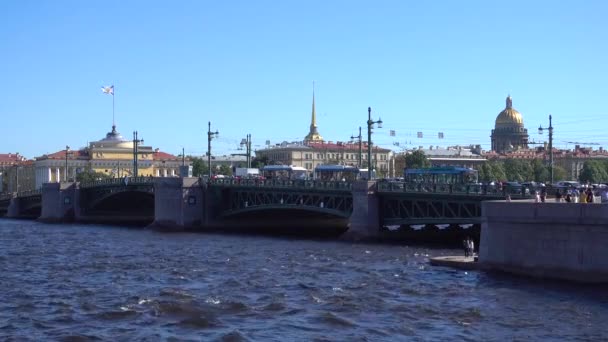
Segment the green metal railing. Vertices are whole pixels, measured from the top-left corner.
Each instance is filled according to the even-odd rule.
[[[80,188],[87,188],[103,186],[116,186],[139,185],[148,185],[154,183],[154,177],[126,177],[124,178],[111,178],[99,180],[91,182],[80,182]]]
[[[208,185],[243,187],[247,186],[252,187],[283,188],[319,189],[352,191],[352,183],[348,182],[336,181],[299,180],[262,179],[242,179],[222,178],[220,179],[213,179],[209,181]]]
[[[394,192],[417,193],[430,193],[445,194],[464,195],[487,196],[493,197],[500,196],[506,196],[528,198],[534,195],[537,189],[526,187],[519,187],[491,185],[467,184],[443,184],[421,183],[389,182],[378,182],[378,192]]]
[[[10,199],[16,197],[18,198],[23,197],[27,197],[41,194],[41,189],[37,189],[35,190],[29,190],[21,191],[17,193],[6,193],[0,194],[0,200],[5,200]]]

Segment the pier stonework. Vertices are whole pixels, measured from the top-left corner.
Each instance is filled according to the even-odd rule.
[[[583,282],[608,282],[608,218],[608,204],[562,203],[536,203],[521,201],[506,202],[502,201],[487,201],[482,203],[482,222],[479,260],[484,268],[540,277],[562,279]]]
[[[154,211],[155,215],[155,219],[151,226],[152,228],[175,229],[190,229],[198,227],[202,224],[204,212],[204,195],[199,178],[193,178],[156,178],[154,183],[155,201],[154,199],[155,206]]]
[[[7,210],[6,217],[9,218],[18,218],[20,215],[20,202],[18,197],[14,196],[10,199],[10,203]]]
[[[42,187],[42,202],[41,215],[39,218],[40,221],[49,222],[64,222],[74,220],[74,206],[77,183],[63,183],[44,183]]]
[[[343,234],[342,238],[348,240],[371,239],[378,238],[380,231],[379,199],[377,193],[377,183],[373,181],[355,181],[352,185],[353,207],[353,211],[350,217],[348,231]]]

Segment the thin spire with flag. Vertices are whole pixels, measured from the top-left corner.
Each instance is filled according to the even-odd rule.
[[[113,98],[112,105],[112,110],[113,118],[112,122],[113,132],[115,129],[115,123],[114,104],[114,85],[110,85],[112,86],[101,87],[101,89],[104,94],[108,94],[112,95],[112,100]]]

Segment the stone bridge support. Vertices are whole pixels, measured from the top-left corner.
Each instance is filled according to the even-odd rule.
[[[373,181],[362,180],[354,182],[352,186],[353,206],[353,211],[350,217],[349,228],[347,232],[341,236],[347,240],[356,240],[373,239],[379,237],[380,233],[379,199],[377,193],[377,184]]]
[[[14,194],[13,196],[10,200],[10,203],[7,210],[6,217],[9,218],[19,218],[20,216],[20,203],[19,198],[17,198]]]
[[[149,226],[152,228],[175,230],[194,229],[200,227],[203,222],[204,209],[204,194],[203,189],[198,178],[156,178],[154,183],[155,199],[155,221]]]
[[[77,183],[69,183],[64,182],[60,183],[44,183],[42,187],[42,208],[39,220],[45,222],[65,222],[74,220],[74,206],[77,189]]]

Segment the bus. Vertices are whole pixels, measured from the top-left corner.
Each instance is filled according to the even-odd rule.
[[[353,181],[359,178],[359,170],[357,167],[345,165],[318,165],[314,171],[314,179],[324,181]]]
[[[359,169],[360,179],[367,180],[371,179],[370,178],[369,176],[369,172],[368,168],[361,168],[363,169]],[[376,170],[372,170],[372,175],[375,180],[376,177]]]
[[[416,169],[404,169],[404,181],[408,183],[446,184],[478,184],[478,171],[470,168],[456,167],[449,166],[451,167],[436,167]]]
[[[304,180],[308,178],[308,173],[306,168],[302,167],[287,165],[266,165],[261,169],[263,177],[267,179],[295,180]]]

